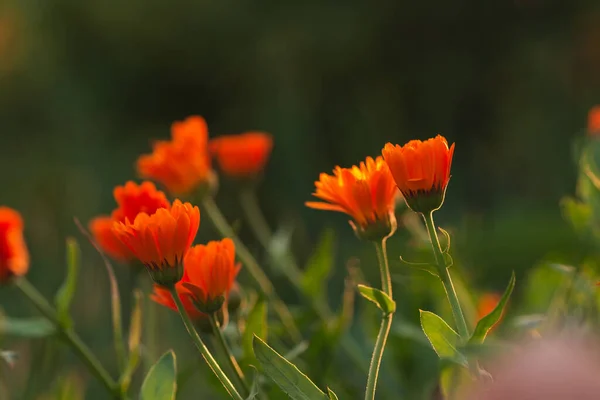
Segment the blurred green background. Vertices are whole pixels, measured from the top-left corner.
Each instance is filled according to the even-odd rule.
[[[273,133],[275,146],[259,195],[272,226],[294,226],[294,243],[300,260],[306,260],[324,227],[336,228],[336,279],[332,285],[332,301],[339,299],[346,260],[359,256],[366,277],[376,282],[373,251],[354,238],[345,217],[304,208],[320,172],[329,172],[335,165],[350,166],[378,153],[387,141],[401,144],[413,138],[425,139],[440,132],[457,145],[445,207],[437,213],[437,223],[453,231],[455,252],[461,255],[461,271],[482,290],[502,290],[513,268],[521,277],[529,267],[549,254],[567,258],[579,254],[578,241],[560,215],[559,199],[574,191],[576,172],[571,150],[573,139],[584,134],[588,109],[600,100],[600,2],[593,0],[515,0],[431,2],[391,1],[320,1],[286,2],[261,1],[61,0],[1,0],[0,5],[0,161],[1,203],[21,210],[27,224],[26,234],[32,257],[30,279],[50,298],[64,277],[64,240],[69,234],[81,238],[71,219],[75,216],[84,222],[113,208],[112,187],[135,177],[133,165],[137,155],[148,151],[151,139],[168,137],[171,122],[195,114],[205,116],[212,136],[258,129]],[[78,328],[98,353],[109,348],[108,282],[98,256],[82,239],[85,263],[73,311]],[[230,221],[238,221],[241,235],[260,256],[260,248],[244,226],[232,183],[223,182],[218,199]],[[51,367],[55,362],[46,342],[11,341],[11,345],[25,352],[23,358],[45,359]],[[8,314],[23,315],[34,313],[15,290],[1,289],[0,303]],[[26,368],[22,367],[3,386],[16,399],[28,385]],[[403,234],[394,238],[390,256],[395,259],[403,250]],[[164,320],[174,321],[163,330],[182,330],[168,310],[159,310]],[[217,237],[205,219],[199,241]],[[52,372],[38,384],[40,392],[52,387]],[[413,279],[397,286],[398,293],[410,292]],[[96,383],[83,372],[85,387],[97,388]],[[86,398],[106,398],[89,390]],[[417,303],[406,317],[415,320]],[[127,279],[127,271],[117,268],[120,279]],[[291,293],[286,297],[293,305],[298,299]],[[274,277],[285,293],[286,282]]]

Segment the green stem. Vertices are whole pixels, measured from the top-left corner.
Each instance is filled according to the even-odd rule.
[[[254,234],[265,250],[270,253],[271,258],[278,262],[281,271],[286,278],[303,298],[319,318],[327,324],[335,318],[333,313],[326,302],[320,301],[318,297],[307,296],[301,285],[303,273],[288,248],[282,257],[278,257],[271,253],[270,245],[272,237],[272,232],[259,206],[255,193],[250,188],[246,188],[240,194],[240,203],[251,228]],[[350,337],[344,337],[341,342],[342,347],[350,358],[361,371],[367,372],[360,353],[360,346]]]
[[[168,288],[176,305],[183,322],[193,342],[211,369],[220,381],[232,398],[236,400],[243,400],[242,397],[223,371],[210,352],[198,334],[184,307],[174,286]]]
[[[393,312],[383,316],[373,352],[368,373],[367,385],[365,393],[365,400],[374,400],[376,389],[379,371],[387,339],[392,324]],[[380,270],[382,285],[382,290],[392,299],[392,287],[386,249],[386,237],[380,242],[375,242],[376,251]]]
[[[246,382],[245,377],[230,348],[225,339],[215,315],[209,315],[209,320],[215,337],[218,345],[221,349],[221,351],[225,356],[232,371],[235,372],[235,377],[239,386],[238,387],[242,389],[242,393],[245,397],[249,396],[250,392],[250,388]]]
[[[61,337],[75,352],[88,368],[112,395],[115,399],[125,399],[126,395],[122,393],[117,383],[111,377],[91,351],[74,331],[70,328],[66,327],[59,320],[55,310],[50,304],[24,276],[15,281],[15,286],[19,288],[24,295],[28,298],[43,315],[55,325]]]
[[[257,262],[250,252],[239,238],[235,234],[232,228],[229,224],[212,198],[208,195],[202,201],[205,210],[215,226],[222,236],[231,238],[235,244],[237,254],[249,272],[257,283],[262,294],[269,299],[275,311],[286,328],[289,335],[296,341],[302,340],[301,333],[297,327],[294,319],[287,306],[281,299],[276,292],[272,283]]]
[[[448,269],[450,267],[446,264],[446,260],[442,251],[433,218],[433,211],[427,214],[423,214],[428,233],[430,238],[435,259],[439,275],[448,298],[459,334],[463,342],[466,342],[470,336],[468,327],[456,292]]]

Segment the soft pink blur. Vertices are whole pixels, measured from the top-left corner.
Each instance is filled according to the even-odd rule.
[[[471,400],[531,400],[535,399],[552,400],[568,400],[572,399],[583,400],[600,399],[600,347],[598,341],[587,339],[563,337],[559,339],[534,341],[518,348],[514,353],[489,365],[495,365],[494,369],[490,371],[494,377],[494,382],[482,385],[474,389],[466,399]]]

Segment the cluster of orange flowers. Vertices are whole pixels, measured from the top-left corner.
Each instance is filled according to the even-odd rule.
[[[454,144],[449,147],[445,138],[439,135],[425,141],[413,140],[402,146],[387,143],[382,151],[382,155],[374,159],[369,157],[357,167],[347,168],[336,167],[331,175],[321,174],[319,180],[315,182],[316,191],[312,194],[325,202],[309,202],[305,204],[311,208],[344,212],[353,218],[352,226],[360,236],[370,239],[379,239],[392,233],[395,229],[395,219],[394,215],[395,199],[399,189],[408,206],[415,211],[423,213],[431,212],[441,207],[450,177],[450,172],[454,148]]]
[[[155,301],[170,308],[175,308],[175,304],[167,288],[174,286],[189,315],[198,318],[205,316],[205,312],[217,312],[226,301],[240,267],[235,261],[234,243],[229,239],[192,246],[200,223],[200,208],[176,198],[171,204],[164,192],[148,180],[138,184],[129,180],[125,185],[116,187],[113,192],[116,207],[110,215],[94,218],[89,225],[92,235],[103,250],[114,259],[132,264],[142,263],[156,283],[152,297]],[[236,178],[255,179],[263,169],[273,148],[271,135],[260,132],[250,132],[238,135],[227,135],[209,140],[206,121],[197,115],[172,124],[171,140],[154,142],[152,153],[140,156],[136,164],[138,175],[162,184],[171,195],[188,195],[194,192],[201,192],[212,183],[214,174],[210,159],[215,158],[223,174]],[[23,222],[18,211],[0,206],[0,283],[8,282],[12,277],[26,274],[29,265],[28,254],[23,235]]]

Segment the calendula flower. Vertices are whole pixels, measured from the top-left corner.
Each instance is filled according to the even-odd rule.
[[[185,308],[190,316],[198,318],[204,313],[211,314],[220,310],[227,299],[241,265],[235,263],[235,250],[233,240],[226,238],[220,241],[212,241],[204,245],[196,245],[189,250],[184,259],[184,274],[182,280],[176,285],[176,289],[182,300]],[[157,302],[170,308],[176,309],[173,299],[161,288],[155,287],[153,298]]]
[[[154,144],[152,153],[140,156],[137,161],[137,169],[140,176],[160,182],[173,194],[186,194],[204,184],[210,184],[212,177],[210,158],[208,151],[208,130],[205,120],[198,116],[192,116],[183,121],[173,123],[171,131],[173,138],[169,141],[158,141]]]
[[[399,189],[403,195],[408,206],[415,211],[423,213],[428,213],[438,209],[443,203],[445,193],[450,177],[450,172],[454,149],[454,143],[449,148],[446,140],[443,136],[439,135],[434,138],[425,141],[413,140],[402,146],[387,143],[382,151],[383,156]]]
[[[198,230],[200,219],[199,208],[188,203],[183,203],[177,199],[170,208],[160,208],[153,214],[139,213],[133,222],[126,218],[125,222],[114,222],[112,230],[115,235],[146,267],[154,281],[160,285],[169,286],[181,280],[183,273],[183,260],[191,245]]]
[[[375,240],[381,239],[394,231],[397,223],[394,215],[395,197],[398,193],[391,174],[382,157],[373,158],[368,157],[365,162],[361,162],[359,166],[348,168],[335,167],[332,176],[324,173],[320,174],[319,180],[315,182],[316,191],[312,194],[325,202],[305,202],[306,206],[317,209],[344,212],[352,217],[351,224],[359,236]]]
[[[19,212],[3,205],[0,209],[0,284],[7,283],[12,277],[25,275],[29,266],[29,257],[23,234],[24,224]]]
[[[263,170],[270,154],[273,144],[271,135],[263,132],[248,132],[243,134],[233,135],[226,135],[210,140],[209,145],[209,150],[215,157],[222,171],[227,175],[238,178],[254,177]]]
[[[600,136],[600,104],[591,108],[588,114],[588,134],[591,136]]]
[[[96,241],[107,254],[113,258],[122,261],[128,261],[134,258],[133,253],[122,243],[117,239],[112,231],[114,221],[123,222],[127,220],[134,221],[139,213],[153,214],[160,208],[169,208],[170,204],[164,192],[157,190],[154,184],[148,181],[143,182],[139,185],[129,180],[125,185],[115,187],[113,194],[118,206],[112,213],[111,216],[101,216],[93,219],[89,225],[90,230]]]

